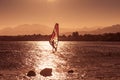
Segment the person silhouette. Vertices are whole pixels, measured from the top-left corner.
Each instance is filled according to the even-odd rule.
[[[55,41],[53,39],[52,43],[53,51],[55,51],[56,53],[57,49],[57,45]]]

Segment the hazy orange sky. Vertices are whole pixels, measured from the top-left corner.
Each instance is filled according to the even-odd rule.
[[[24,24],[39,24],[47,26],[53,28],[54,24],[57,22],[59,23],[61,28],[80,28],[86,26],[90,28],[92,28],[98,26],[107,26],[120,23],[120,0],[0,0],[0,29],[7,27],[13,27]],[[44,27],[43,28],[44,30]]]

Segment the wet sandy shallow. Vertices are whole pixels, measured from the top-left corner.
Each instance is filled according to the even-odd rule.
[[[52,54],[51,47],[48,42],[44,41],[45,42],[28,42],[24,41],[26,42],[0,42],[0,80],[120,80],[120,43],[118,42],[72,42],[60,42],[59,45],[58,52]],[[40,71],[44,69],[45,68],[52,68],[52,76],[46,77],[40,75]],[[27,76],[27,73],[31,70],[32,70],[36,72],[36,76],[30,77]],[[73,70],[73,73],[69,73],[67,72],[71,70]]]

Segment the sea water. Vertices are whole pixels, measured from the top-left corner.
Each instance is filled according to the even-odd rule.
[[[58,51],[54,53],[52,52],[52,48],[48,41],[0,41],[0,80],[120,80],[120,42],[86,42],[78,41],[80,42],[72,41],[60,41],[58,47]],[[40,74],[41,71],[46,68],[51,68],[52,70],[52,76],[49,76],[45,77],[41,75]],[[27,73],[32,70],[35,71],[36,75],[36,76],[29,77],[28,78]]]

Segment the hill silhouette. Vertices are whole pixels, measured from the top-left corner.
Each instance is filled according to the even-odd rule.
[[[100,29],[95,30],[90,32],[90,34],[98,34],[109,33],[113,33],[120,32],[120,24],[116,24],[118,25],[114,25],[110,26]]]
[[[115,24],[117,25],[108,26],[103,28],[99,28],[91,31],[81,31],[83,30],[79,31],[78,30],[79,34],[82,34],[80,35],[89,34],[98,34],[111,33],[115,33],[120,32],[120,24]],[[73,33],[71,32],[67,32],[63,34],[69,35]]]
[[[47,35],[51,34],[52,30],[50,27],[38,24],[30,24],[32,25],[28,24],[22,24],[24,25],[19,25],[19,26],[12,28],[11,27],[5,28],[0,30],[0,35],[3,36],[3,35],[6,36],[10,36],[25,35],[29,35],[38,34]],[[79,28],[77,29],[79,34],[81,35],[88,34],[98,34],[111,33],[115,33],[120,32],[120,24],[116,24],[116,25],[109,26],[102,28],[96,29],[91,31],[87,30],[89,31],[81,31],[83,30],[79,31],[80,29]],[[75,29],[69,28],[61,28],[60,26],[60,35],[64,35],[64,34],[68,36],[68,35],[72,34],[73,31],[75,31]]]
[[[51,33],[52,30],[48,27],[43,25],[37,24],[31,24],[33,25],[27,24],[22,24],[24,25],[20,25],[16,27],[12,28],[8,27],[9,28],[5,28],[1,30],[0,31],[0,35],[22,35],[29,34],[27,35],[38,34],[45,34]],[[47,30],[47,33],[46,32]]]

